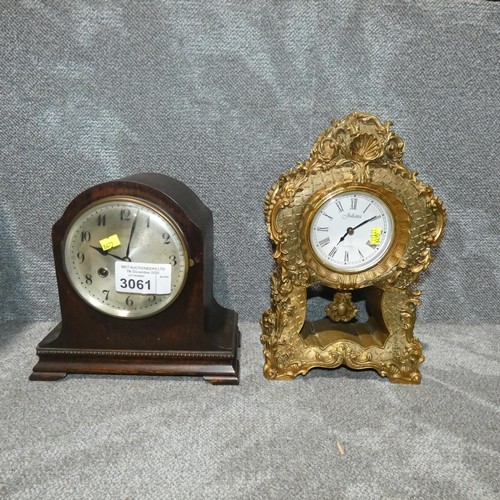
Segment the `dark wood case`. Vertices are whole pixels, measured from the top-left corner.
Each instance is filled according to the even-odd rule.
[[[37,346],[39,361],[33,369],[30,380],[57,380],[71,373],[182,375],[200,376],[214,384],[239,384],[239,335],[236,312],[219,306],[213,295],[213,224],[211,212],[186,185],[165,175],[149,173],[136,175],[94,186],[76,197],[53,227],[52,238],[62,320]],[[105,197],[122,195],[142,199],[154,205],[167,214],[175,221],[185,237],[188,256],[192,261],[183,290],[172,305],[153,316],[140,319],[122,319],[103,314],[82,300],[72,287],[64,270],[63,245],[67,229],[78,214],[91,204]]]

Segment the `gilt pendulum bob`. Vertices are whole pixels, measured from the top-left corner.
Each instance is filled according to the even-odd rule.
[[[375,116],[355,112],[338,121],[320,135],[313,147],[308,160],[280,176],[266,197],[265,212],[268,231],[273,242],[276,267],[271,280],[271,306],[263,315],[262,326],[265,361],[264,374],[271,379],[291,379],[315,367],[334,368],[343,365],[353,369],[374,369],[394,382],[419,383],[421,378],[418,366],[424,360],[421,344],[413,332],[420,292],[415,288],[420,272],[427,268],[431,260],[431,247],[439,243],[445,225],[446,215],[442,203],[433,193],[431,187],[417,180],[417,173],[407,171],[402,162],[404,143],[391,129],[391,122],[381,123]],[[327,288],[332,302],[326,307],[326,317],[315,321],[306,321],[307,291],[311,286]],[[369,319],[363,323],[357,320],[358,310],[352,293],[364,300]]]
[[[219,306],[213,296],[213,225],[211,212],[187,186],[177,180],[161,174],[139,174],[92,187],[76,197],[53,228],[52,237],[62,321],[37,347],[38,362],[30,376],[30,380],[57,380],[71,373],[143,374],[162,375],[198,375],[215,384],[238,384],[239,378],[237,313]]]

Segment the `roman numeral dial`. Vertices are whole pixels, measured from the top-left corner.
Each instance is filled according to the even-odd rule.
[[[334,271],[351,273],[364,271],[378,264],[386,255],[394,238],[394,220],[391,212],[386,203],[380,198],[370,192],[361,190],[348,190],[332,197],[327,197],[324,202],[318,205],[309,227],[310,246],[319,262]]]

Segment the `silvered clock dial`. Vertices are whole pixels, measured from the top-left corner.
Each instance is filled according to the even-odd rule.
[[[182,290],[188,271],[188,258],[184,237],[173,220],[153,205],[135,198],[111,197],[102,200],[86,209],[70,225],[64,241],[64,264],[69,280],[81,298],[97,309],[112,316],[131,318],[141,318],[157,313],[172,304]],[[157,282],[163,271],[168,282],[168,293],[158,289]],[[124,269],[132,269],[128,274],[124,273],[117,278],[115,270],[121,263],[132,263]],[[108,249],[105,241],[113,239]]]

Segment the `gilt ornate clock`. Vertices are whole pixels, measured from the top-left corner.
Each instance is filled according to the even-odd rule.
[[[62,321],[37,347],[38,362],[30,376],[30,380],[57,380],[69,373],[107,373],[173,375],[198,375],[215,384],[237,384],[239,379],[238,351],[239,337],[236,312],[219,306],[213,296],[213,232],[211,212],[185,184],[162,174],[139,174],[92,187],[75,198],[53,228],[53,247],[61,310]]]
[[[265,212],[268,231],[273,242],[276,265],[271,281],[271,306],[263,315],[262,326],[265,361],[264,374],[269,379],[291,379],[316,367],[333,368],[343,365],[353,369],[373,369],[393,382],[420,383],[421,377],[418,367],[424,360],[421,344],[413,333],[420,293],[415,287],[421,273],[431,262],[431,248],[440,242],[447,216],[442,203],[430,187],[417,179],[417,173],[408,171],[402,163],[404,141],[391,130],[391,122],[382,123],[372,115],[355,112],[332,124],[315,142],[308,160],[280,176],[266,197]],[[323,318],[306,322],[308,291],[313,287],[324,287],[331,297]],[[364,303],[368,319],[363,322],[359,320],[358,302]]]

